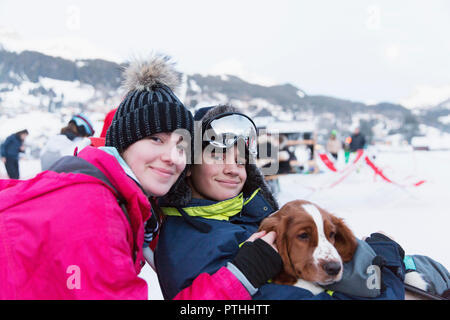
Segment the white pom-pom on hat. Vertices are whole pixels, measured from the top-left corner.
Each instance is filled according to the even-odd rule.
[[[158,84],[162,84],[168,87],[174,92],[181,84],[181,73],[177,72],[174,67],[175,63],[170,61],[172,57],[161,54],[153,54],[149,59],[134,59],[124,71],[124,80],[122,85],[127,91],[138,90],[150,90],[150,88]]]

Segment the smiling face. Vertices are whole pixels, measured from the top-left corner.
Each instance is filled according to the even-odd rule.
[[[202,164],[194,164],[188,173],[189,181],[192,191],[193,198],[216,200],[214,201],[220,201],[237,196],[242,190],[247,177],[245,166],[245,160],[241,159],[238,153],[237,146],[227,149],[224,153],[213,152],[204,152]]]
[[[122,157],[136,176],[142,187],[149,195],[156,196],[161,196],[165,195],[176,181],[186,166],[186,153],[187,143],[183,140],[182,136],[176,133],[157,133],[132,144],[123,152]]]

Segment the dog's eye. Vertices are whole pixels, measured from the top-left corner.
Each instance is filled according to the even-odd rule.
[[[330,232],[329,236],[330,238],[334,238],[336,235],[336,233],[334,232]]]
[[[299,238],[297,239],[304,240],[308,240],[309,238],[309,234],[305,232],[303,233],[302,233],[297,236]]]

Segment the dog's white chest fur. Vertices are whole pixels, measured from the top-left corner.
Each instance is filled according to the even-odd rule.
[[[342,264],[342,260],[334,246],[328,241],[325,235],[324,230],[324,225],[322,216],[316,206],[312,205],[304,205],[303,207],[307,213],[311,215],[316,225],[318,236],[318,244],[313,254],[314,259],[317,265],[319,262],[319,260],[334,260],[338,261]],[[307,290],[311,292],[316,295],[324,291],[324,289],[312,282],[303,280],[304,279],[298,279],[298,281],[293,285]],[[342,276],[342,268],[337,277],[338,281]]]
[[[298,279],[298,280],[294,285],[294,286],[305,289],[309,291],[314,295],[320,294],[320,293],[324,291],[325,290],[321,287],[317,285],[312,282],[306,281],[302,279]]]

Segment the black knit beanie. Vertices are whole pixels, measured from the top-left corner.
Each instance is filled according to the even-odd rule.
[[[186,129],[193,139],[194,121],[191,113],[176,96],[173,92],[181,84],[181,74],[176,71],[168,56],[156,55],[145,61],[133,61],[124,71],[124,81],[123,85],[127,91],[127,95],[120,104],[106,135],[105,146],[115,147],[120,154],[129,146],[135,142],[156,133],[167,132],[172,132],[177,129]]]

